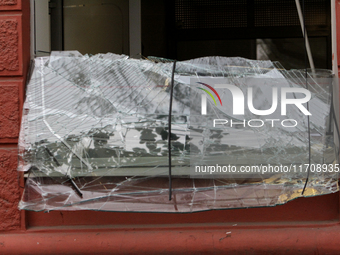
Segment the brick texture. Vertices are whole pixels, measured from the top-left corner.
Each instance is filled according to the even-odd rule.
[[[0,82],[0,138],[17,138],[19,131],[19,103],[18,84],[14,84],[13,82],[9,84],[4,82]]]
[[[17,178],[18,175],[16,170],[17,166],[17,155],[16,150],[10,150],[0,149],[0,206],[0,231],[7,230],[12,230],[20,228],[20,212],[17,207],[20,196],[19,186]]]
[[[17,0],[0,0],[0,4],[1,6],[6,5],[16,5],[17,4]]]
[[[19,71],[19,57],[18,48],[19,44],[18,25],[18,21],[14,19],[6,19],[4,20],[0,20],[0,73],[5,70],[8,71]]]
[[[19,132],[20,122],[20,104],[23,98],[23,86],[25,82],[24,72],[26,73],[29,55],[29,31],[30,23],[29,18],[30,8],[30,0],[0,0],[0,141],[0,231],[16,230],[21,229],[21,213],[18,209],[18,203],[20,200],[21,189],[18,182],[17,161],[17,149],[15,145],[11,144],[2,144],[8,142],[15,142]],[[21,29],[24,21],[25,30]],[[23,61],[24,58],[23,53],[25,53],[25,64]],[[22,7],[25,10],[21,11]]]
[[[20,10],[21,8],[21,2],[22,0],[0,0],[0,10]],[[25,1],[30,1],[28,0],[23,0]]]

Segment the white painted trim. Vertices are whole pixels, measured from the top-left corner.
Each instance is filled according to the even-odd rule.
[[[33,59],[35,55],[35,20],[35,8],[34,6],[35,0],[30,0],[30,53],[31,59]]]
[[[338,77],[338,67],[337,50],[337,42],[336,19],[336,4],[335,0],[331,0],[331,25],[332,43],[332,70],[336,77]]]
[[[49,0],[30,0],[31,15],[30,19],[31,23],[31,30],[30,34],[31,38],[31,57],[38,56],[46,55],[46,53],[42,53],[38,54],[37,50],[48,52],[50,52],[51,46],[50,26],[49,5]]]

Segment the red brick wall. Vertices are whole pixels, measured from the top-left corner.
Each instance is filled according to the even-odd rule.
[[[99,219],[96,224],[108,224],[99,217],[115,218],[125,224],[131,222],[130,226],[115,228],[109,226],[103,230],[94,225],[93,228],[36,230],[20,231],[10,234],[5,231],[19,230],[25,226],[24,214],[17,209],[20,196],[21,187],[16,170],[17,164],[17,143],[27,70],[29,65],[30,39],[29,0],[0,0],[0,233],[0,254],[67,254],[162,254],[200,254],[204,253],[225,254],[229,252],[236,254],[282,254],[286,251],[292,254],[339,254],[340,226],[338,221],[326,221],[320,225],[318,221],[309,224],[305,223],[299,225],[298,220],[292,225],[284,226],[276,223],[267,225],[237,227],[230,224],[223,224],[224,211],[210,211],[211,217],[223,223],[207,225],[194,224],[202,221],[206,223],[207,214],[186,214],[182,215],[168,214],[169,219],[166,223],[172,227],[153,227],[155,222],[163,222],[161,218],[166,218],[161,214],[143,214],[103,213],[97,214]],[[83,212],[52,213],[39,215],[38,219],[46,226],[73,225],[81,218],[87,223],[95,221],[94,213]],[[298,214],[288,207],[295,207],[293,202],[285,206],[280,207],[283,214],[292,221],[299,219],[299,215],[308,216],[308,206]],[[283,216],[277,213],[274,208],[260,208],[254,213],[248,213],[243,217],[256,216],[263,211],[263,218],[270,219],[268,215],[272,215],[281,220]],[[324,215],[328,211],[326,206],[321,206],[315,209],[320,215]],[[179,218],[183,218],[183,223],[187,223],[191,220],[191,226],[185,225],[178,227]],[[134,224],[145,224],[147,217],[149,226],[134,228]],[[334,199],[324,201],[327,205],[335,203]],[[241,214],[242,220],[242,211],[232,210],[233,214]],[[226,238],[226,231],[232,231],[232,236]],[[337,0],[337,11],[340,12],[340,0]],[[312,201],[325,198],[317,197]],[[45,216],[51,216],[51,222]],[[129,218],[135,217],[135,222]],[[340,22],[338,28],[340,34]],[[230,221],[238,219],[234,217]],[[331,195],[336,199],[339,197]]]
[[[20,190],[18,175],[16,171],[17,163],[17,143],[20,124],[20,118],[23,99],[26,75],[29,63],[30,41],[29,34],[30,30],[29,9],[29,0],[0,0],[0,231],[20,229],[21,225],[21,214],[17,207],[20,196]]]
[[[29,0],[0,0],[0,231],[13,230],[19,230],[24,224],[24,219],[20,216],[25,215],[16,208],[20,198],[20,187],[18,177],[16,170],[17,164],[17,144],[20,121],[21,112],[24,96],[24,92],[26,76],[29,64],[30,38]],[[340,0],[337,0],[337,11],[340,12]],[[340,23],[337,28],[340,34]],[[340,48],[338,52],[340,56]]]

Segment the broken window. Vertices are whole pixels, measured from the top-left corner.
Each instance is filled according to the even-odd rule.
[[[338,127],[333,96],[337,92],[337,85],[330,72],[319,70],[285,70],[278,62],[250,60],[242,58],[208,57],[176,62],[159,58],[150,58],[143,60],[131,59],[124,55],[107,54],[83,55],[77,52],[54,52],[48,57],[36,58],[26,94],[19,143],[19,170],[27,173],[25,190],[19,205],[20,209],[39,211],[60,210],[150,211],[161,212],[183,212],[225,208],[240,208],[278,205],[298,197],[328,194],[338,191]]]

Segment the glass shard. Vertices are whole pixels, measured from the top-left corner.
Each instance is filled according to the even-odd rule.
[[[78,52],[53,52],[49,57],[35,58],[31,78],[27,87],[19,143],[19,171],[27,172],[26,186],[19,208],[33,211],[66,210],[144,211],[165,212],[185,212],[211,209],[271,206],[284,203],[297,197],[327,194],[338,191],[338,124],[332,95],[338,93],[337,86],[331,73],[324,71],[285,70],[278,62],[249,60],[241,58],[209,57],[177,62],[172,82],[173,61],[154,57],[146,60],[130,59],[126,56],[112,54],[82,55]],[[173,83],[173,94],[170,135],[168,121],[170,101],[170,87]],[[169,157],[171,153],[172,197],[169,201]],[[169,135],[171,142],[171,152],[167,150]]]

